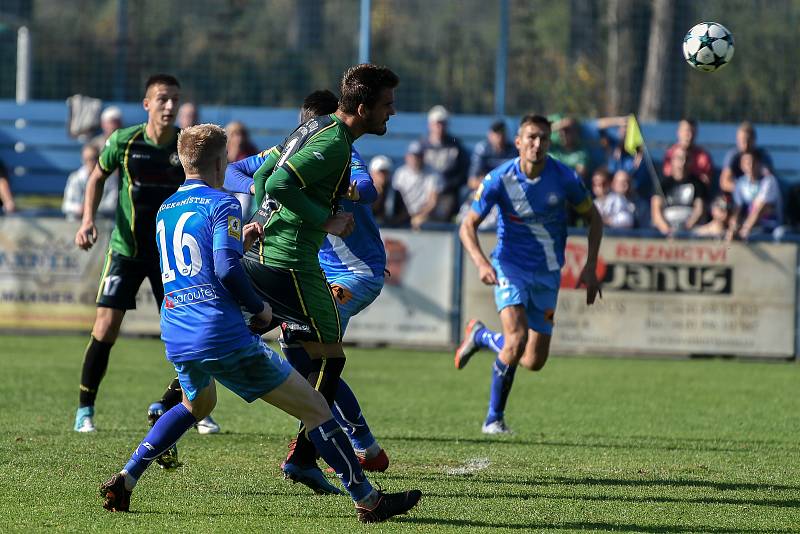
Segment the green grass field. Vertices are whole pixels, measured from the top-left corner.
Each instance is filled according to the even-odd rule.
[[[400,350],[350,350],[345,376],[359,395],[369,422],[393,462],[388,471],[370,478],[386,489],[421,488],[424,499],[411,514],[374,527],[357,524],[349,498],[313,496],[305,487],[284,482],[277,467],[296,426],[289,417],[260,402],[250,407],[222,388],[215,416],[224,429],[221,435],[199,436],[193,430],[179,444],[184,467],[169,473],[152,467],[134,491],[130,514],[111,514],[102,509],[96,487],[123,464],[146,431],[145,410],[172,377],[158,340],[122,339],[117,345],[98,399],[95,435],[79,435],[71,431],[85,337],[2,337],[0,343],[0,532],[53,530],[107,532],[372,532],[589,531],[754,533],[800,531],[800,368],[796,365],[713,360],[691,361],[553,357],[542,374],[518,373],[506,417],[515,435],[490,439],[479,432],[488,394],[489,353],[477,355],[464,371],[454,371],[449,353]]]

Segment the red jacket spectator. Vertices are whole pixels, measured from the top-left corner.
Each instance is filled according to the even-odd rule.
[[[678,141],[667,149],[664,158],[663,169],[663,173],[666,177],[672,175],[671,159],[674,153],[678,148],[682,148],[686,153],[688,169],[689,173],[698,177],[707,186],[711,186],[711,178],[713,171],[713,163],[710,154],[701,147],[694,144],[697,131],[697,124],[694,119],[686,118],[680,121],[678,126],[677,133]]]

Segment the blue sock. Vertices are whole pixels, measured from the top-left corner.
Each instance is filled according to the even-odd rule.
[[[287,360],[298,373],[306,379],[311,371],[311,360],[307,352],[300,343],[286,343],[281,337],[280,342],[280,346],[283,353]]]
[[[474,335],[474,339],[479,346],[488,348],[499,354],[504,345],[504,339],[502,333],[495,332],[485,327],[476,331]]]
[[[489,407],[486,420],[486,424],[503,419],[505,406],[512,386],[516,369],[516,366],[508,365],[501,361],[498,355],[494,363],[492,371],[492,381],[490,391],[490,396]]]
[[[138,480],[150,463],[168,449],[193,425],[198,421],[186,408],[183,404],[178,404],[163,414],[158,420],[134,452],[124,469],[134,480]]]
[[[317,427],[309,430],[307,434],[322,457],[335,471],[354,501],[359,501],[371,494],[373,488],[365,476],[351,445],[344,433],[335,420],[331,419]]]
[[[335,397],[335,403],[332,410],[334,418],[337,422],[347,433],[355,449],[366,450],[375,443],[375,439],[372,434],[362,413],[360,406],[353,392],[344,380],[340,378]]]

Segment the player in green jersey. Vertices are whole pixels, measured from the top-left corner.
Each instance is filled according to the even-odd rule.
[[[82,223],[75,237],[76,246],[85,250],[91,249],[97,238],[95,217],[106,178],[117,170],[120,182],[116,219],[97,295],[97,310],[90,341],[85,353],[81,378],[79,405],[74,430],[81,432],[94,432],[94,406],[98,388],[107,368],[110,351],[117,338],[126,310],[135,308],[135,297],[144,278],[149,279],[156,302],[160,306],[163,299],[163,290],[156,242],[155,215],[162,202],[177,190],[184,180],[184,172],[177,154],[177,129],[173,124],[180,97],[180,86],[177,79],[168,74],[156,74],[147,79],[143,106],[149,116],[146,123],[115,131],[109,138],[87,183]]]
[[[243,265],[257,291],[272,307],[276,325],[281,324],[286,342],[301,342],[312,359],[312,369],[307,378],[332,406],[345,361],[337,304],[319,264],[318,253],[326,233],[346,237],[354,229],[353,214],[340,211],[339,200],[347,195],[349,187],[351,145],[359,136],[366,134],[384,135],[389,117],[394,114],[394,89],[400,80],[389,68],[368,64],[353,66],[345,72],[340,86],[341,96],[338,110],[333,114],[314,118],[302,124],[284,142],[280,155],[272,154],[254,176],[257,184],[266,177],[265,194],[278,204],[273,209],[263,204],[255,217],[263,223],[264,238],[246,254]],[[314,447],[302,428],[283,468],[286,477],[305,484],[318,493],[338,493],[337,489],[328,483],[317,466]]]

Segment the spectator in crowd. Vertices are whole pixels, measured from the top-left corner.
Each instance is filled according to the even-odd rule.
[[[391,185],[400,193],[410,216],[412,228],[419,229],[421,225],[430,219],[437,206],[441,194],[445,187],[443,178],[437,171],[425,163],[425,151],[421,143],[413,142],[409,145],[405,158],[405,164],[395,171]]]
[[[599,210],[600,205],[609,192],[610,188],[611,175],[605,167],[598,167],[592,175],[591,186],[591,191]]]
[[[773,174],[765,170],[760,159],[760,154],[756,151],[750,151],[741,155],[740,164],[743,174],[736,180],[733,196],[734,207],[733,222],[728,233],[731,238],[738,227],[738,236],[744,240],[754,233],[772,232],[782,224],[783,218],[782,201],[779,183]],[[738,226],[741,218],[741,227]]]
[[[176,118],[178,127],[182,129],[199,124],[199,111],[193,102],[186,102],[179,106]]]
[[[602,202],[597,205],[605,225],[612,228],[629,229],[644,226],[647,219],[647,210],[646,205],[636,193],[633,188],[631,175],[623,170],[619,170],[614,174],[611,184],[611,192],[606,195]]]
[[[95,147],[98,153],[102,150],[108,137],[116,130],[122,127],[122,113],[119,107],[114,106],[110,106],[101,113],[100,119],[101,133],[100,133],[88,142]]]
[[[661,184],[663,195],[659,194],[653,195],[651,199],[651,213],[653,225],[664,235],[671,235],[680,230],[691,230],[700,222],[705,213],[705,204],[708,190],[703,182],[696,176],[689,172],[687,155],[686,150],[680,148],[673,151],[671,162],[671,175],[665,177]]]
[[[496,119],[490,126],[485,139],[476,144],[471,157],[469,172],[468,189],[472,191],[476,190],[486,175],[492,170],[508,160],[517,157],[518,153],[513,142],[508,139],[506,123],[503,119]]]
[[[712,183],[713,165],[710,154],[703,148],[695,144],[697,132],[697,121],[692,118],[684,118],[679,121],[677,131],[677,142],[668,148],[664,155],[663,170],[664,177],[672,174],[671,167],[671,157],[673,152],[678,149],[682,149],[686,151],[688,160],[688,168],[690,173],[698,177],[705,184],[707,188],[711,188]]]
[[[580,134],[580,125],[576,119],[568,117],[553,122],[553,132],[557,137],[551,145],[549,152],[551,156],[557,159],[572,169],[586,182],[588,175],[590,159],[588,150],[582,145]]]
[[[450,220],[458,208],[462,195],[466,197],[466,191],[461,191],[466,187],[469,158],[460,141],[448,132],[449,113],[442,105],[436,105],[428,112],[428,134],[421,142],[425,164],[440,175],[444,185],[439,193],[435,212],[430,216],[436,220],[445,221]],[[411,206],[406,202],[409,211],[413,212]]]
[[[373,215],[379,226],[386,227],[407,226],[410,221],[410,217],[400,194],[392,187],[391,176],[393,165],[391,159],[383,155],[379,155],[372,158],[369,163],[368,170],[378,195],[372,206]]]
[[[227,137],[227,160],[229,164],[257,154],[258,150],[250,138],[249,132],[244,124],[239,121],[232,121],[225,126],[225,130]],[[253,202],[254,197],[252,195],[243,193],[232,193],[239,201],[242,207],[242,212],[245,219],[249,218],[254,209]],[[179,110],[183,108],[184,104]],[[191,104],[193,110],[194,106]]]
[[[754,153],[759,161],[762,171],[766,174],[774,174],[772,158],[764,148],[756,146],[756,130],[750,122],[745,121],[741,123],[736,132],[736,147],[732,149],[726,154],[722,167],[720,177],[720,189],[727,193],[732,194],[736,185],[736,179],[744,174],[741,165],[741,159],[744,153],[749,152]]]
[[[16,212],[16,207],[10,185],[10,182],[7,170],[2,160],[0,160],[0,206],[2,206],[2,213],[9,214]]]
[[[692,233],[697,236],[706,237],[713,237],[721,239],[728,235],[729,227],[731,222],[732,204],[725,194],[720,194],[712,201],[710,210],[711,212],[711,220],[706,224],[696,227]]]
[[[633,179],[634,187],[638,195],[644,198],[649,198],[653,192],[653,182],[656,177],[651,177],[644,162],[644,152],[642,147],[638,147],[634,155],[629,154],[624,148],[624,140],[626,136],[628,117],[606,117],[597,120],[601,146],[605,152],[607,169],[612,175],[619,170],[623,170],[629,173]],[[610,131],[613,127],[617,128],[616,135]]]
[[[62,210],[68,220],[73,221],[81,220],[83,214],[86,186],[89,176],[97,165],[99,153],[93,144],[89,143],[83,146],[81,154],[82,166],[69,175],[64,192]],[[103,192],[97,212],[100,216],[111,218],[115,216],[118,197],[118,180],[110,179],[105,181]]]

